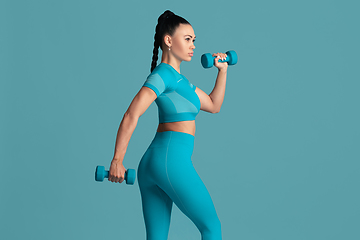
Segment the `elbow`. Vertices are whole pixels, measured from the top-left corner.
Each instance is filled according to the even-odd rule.
[[[220,111],[220,109],[215,109],[211,112],[214,114],[221,112]]]
[[[137,122],[140,116],[138,116],[138,115],[131,112],[131,111],[127,111],[125,112],[123,117],[126,118],[128,118],[136,122]]]

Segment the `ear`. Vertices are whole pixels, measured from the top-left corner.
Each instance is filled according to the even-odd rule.
[[[172,44],[172,40],[170,35],[166,34],[164,37],[164,42],[167,46],[171,46]]]

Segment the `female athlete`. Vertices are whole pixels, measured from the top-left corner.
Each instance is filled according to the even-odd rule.
[[[211,56],[216,56],[214,64],[218,69],[218,73],[215,85],[212,91],[209,95],[191,83],[185,76],[180,73],[180,65],[182,61],[191,61],[195,47],[194,42],[196,37],[193,29],[188,21],[167,9],[158,19],[156,29],[151,71],[145,82],[130,104],[122,119],[117,135],[114,156],[111,163],[108,180],[112,182],[123,182],[126,169],[122,163],[130,139],[140,117],[155,100],[158,107],[159,123],[155,136],[140,161],[137,173],[139,187],[141,194],[143,214],[145,223],[147,240],[166,240],[168,236],[171,214],[173,203],[194,223],[199,230],[203,240],[222,240],[221,226],[212,200],[208,191],[193,166],[191,156],[193,151],[195,131],[195,118],[200,110],[212,113],[219,113],[224,98],[228,63],[217,60],[227,58],[225,53],[215,53]],[[157,65],[159,46],[162,51],[161,63]]]

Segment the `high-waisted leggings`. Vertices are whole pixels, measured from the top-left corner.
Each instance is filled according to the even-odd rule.
[[[147,240],[166,240],[168,236],[173,201],[177,206],[196,226],[199,230],[203,240],[221,240],[221,225],[209,192],[194,168],[192,163],[191,156],[193,152],[194,142],[194,136],[188,133],[172,131],[158,132],[157,133],[140,161],[138,168],[138,182],[141,194],[143,213],[145,223]]]

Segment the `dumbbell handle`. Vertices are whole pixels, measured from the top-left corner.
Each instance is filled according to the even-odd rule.
[[[108,178],[109,176],[109,171],[107,170],[103,171],[105,172],[104,177],[104,178]],[[127,170],[125,173],[124,179],[127,179]]]
[[[228,62],[230,59],[228,55],[227,55],[225,59],[223,61],[221,58],[217,61],[220,62]],[[212,57],[214,61],[216,58],[215,56]]]

